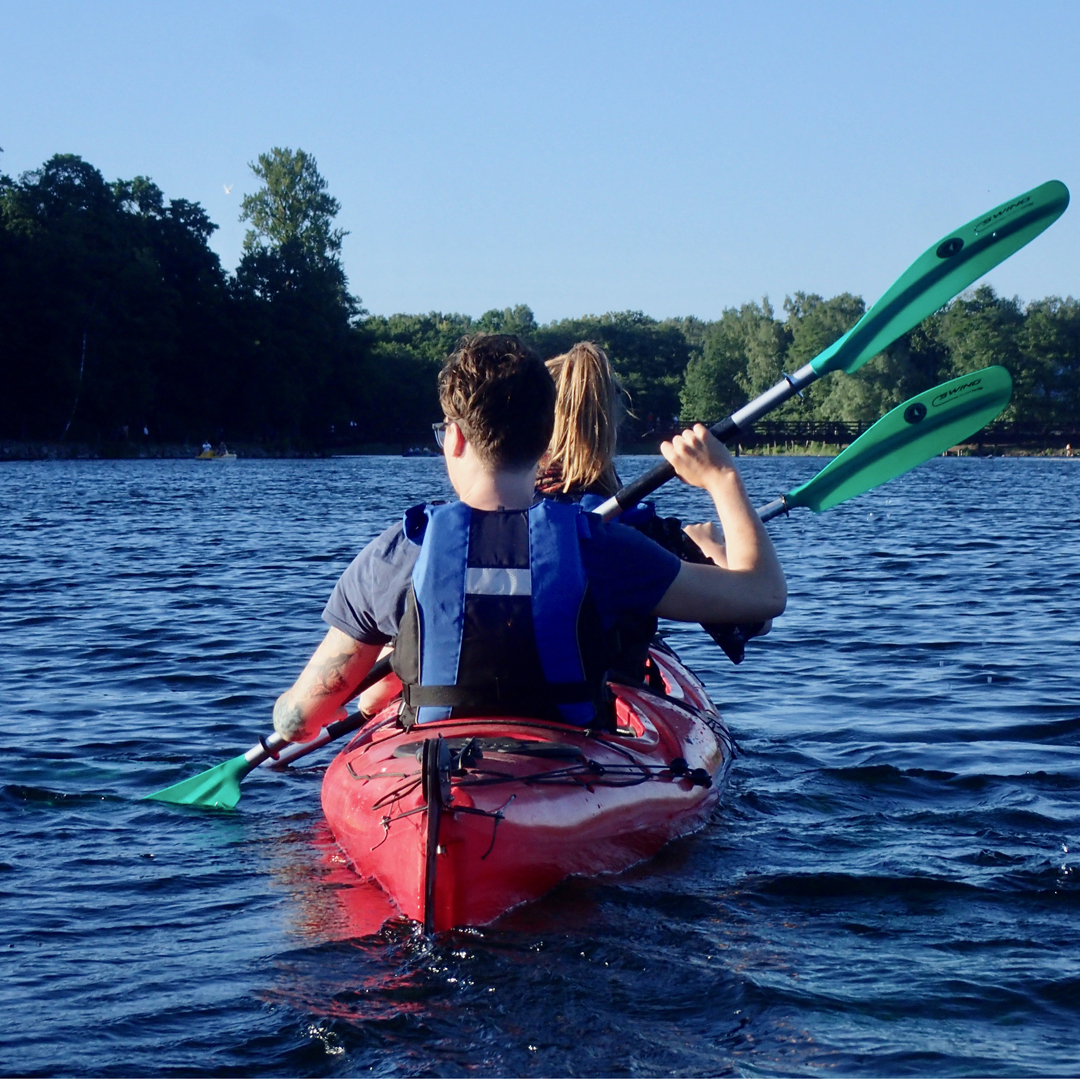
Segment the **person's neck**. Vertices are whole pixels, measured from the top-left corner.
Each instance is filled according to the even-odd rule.
[[[460,499],[472,508],[480,510],[517,510],[528,509],[535,500],[535,465],[522,470],[486,469],[469,470],[468,475],[460,477],[454,485]]]

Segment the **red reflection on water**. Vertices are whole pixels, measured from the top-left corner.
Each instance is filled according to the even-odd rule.
[[[335,940],[346,938],[365,937],[379,932],[388,920],[402,917],[389,896],[374,881],[361,879],[352,869],[334,838],[325,820],[321,819],[315,824],[311,841],[319,853],[322,869],[319,887],[333,897],[337,916],[329,927],[321,920],[311,928],[326,939]]]
[[[410,960],[415,947],[423,955],[427,945],[418,925],[402,918],[389,896],[372,881],[362,880],[352,869],[323,819],[275,838],[274,877],[289,892],[289,929],[312,946],[289,950],[275,961],[276,983],[258,994],[260,998],[321,1019],[308,1030],[310,1038],[332,1056],[344,1053],[338,1035],[322,1026],[321,1020],[341,1020],[353,1024],[392,1019],[406,1013],[423,1011],[429,988]]]
[[[401,918],[400,913],[388,895],[373,881],[361,879],[351,868],[324,820],[320,819],[308,829],[276,838],[274,878],[286,888],[292,901],[290,928],[307,938],[327,942],[366,937],[378,933],[388,920]]]

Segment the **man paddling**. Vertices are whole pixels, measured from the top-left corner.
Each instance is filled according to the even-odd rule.
[[[274,705],[274,728],[287,740],[305,742],[339,717],[385,645],[394,642],[393,667],[403,683],[402,723],[422,723],[457,715],[525,715],[584,725],[594,723],[605,705],[606,673],[618,649],[619,620],[651,614],[687,622],[762,622],[781,614],[786,603],[786,583],[776,553],[746,494],[729,451],[700,424],[660,446],[681,480],[707,491],[713,499],[725,537],[727,567],[684,563],[631,528],[605,522],[573,505],[535,498],[536,464],[547,447],[554,422],[555,386],[538,354],[511,335],[477,335],[462,341],[439,375],[439,392],[445,420],[437,429],[457,503],[417,506],[373,541],[352,562],[338,582],[322,616],[331,628],[295,683]]]

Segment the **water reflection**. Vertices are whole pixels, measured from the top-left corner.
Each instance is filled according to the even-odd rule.
[[[400,917],[400,913],[387,894],[375,882],[362,880],[351,868],[322,817],[275,839],[267,846],[273,880],[289,895],[289,921],[286,932],[313,944],[352,940],[378,934],[387,921]]]

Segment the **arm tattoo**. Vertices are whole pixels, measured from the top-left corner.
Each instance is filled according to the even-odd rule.
[[[331,699],[330,704],[342,704],[355,694],[360,681],[355,668],[350,671],[350,667],[357,658],[356,651],[347,650],[310,663],[295,685],[276,701],[273,712],[275,730],[291,742],[316,722],[315,717],[322,717],[327,707],[325,699]]]
[[[354,657],[353,653],[341,653],[327,659],[315,675],[315,679],[310,691],[312,697],[323,697],[348,691],[356,680],[347,680],[345,670]]]
[[[285,738],[291,740],[303,729],[304,723],[302,712],[298,705],[293,705],[286,704],[283,697],[276,701],[273,711],[273,722],[276,731]]]

